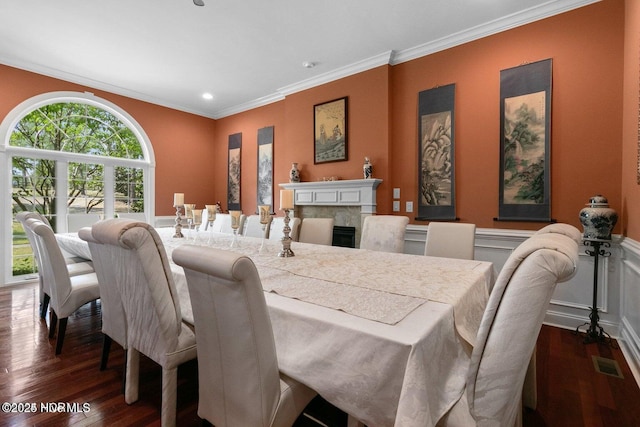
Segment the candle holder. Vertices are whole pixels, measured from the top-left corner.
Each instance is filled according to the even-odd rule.
[[[209,231],[209,237],[207,243],[210,246],[213,242],[214,238],[214,234],[213,225],[215,220],[216,214],[216,212],[215,205],[206,205],[207,213],[207,227]]]
[[[283,209],[285,214],[284,218],[284,222],[283,233],[284,235],[281,240],[282,242],[282,250],[277,253],[278,257],[291,257],[295,256],[294,252],[290,249],[292,240],[290,236],[291,229],[289,225],[290,220],[289,215],[289,209]]]
[[[270,205],[261,205],[258,207],[259,213],[259,218],[261,226],[262,232],[262,241],[258,253],[261,254],[267,253],[268,251],[266,243],[266,228],[269,223],[271,218],[270,215]]]
[[[173,238],[183,238],[184,236],[181,231],[182,229],[182,225],[181,206],[177,205],[173,207],[177,208],[176,209],[175,230],[175,234],[174,232]]]
[[[194,221],[194,214],[195,204],[186,204],[184,205],[185,211],[185,216],[187,220],[188,229],[187,240],[190,240],[192,235],[192,228]]]
[[[240,215],[241,215],[240,211],[230,211],[231,221],[231,225],[233,232],[233,239],[230,246],[232,248],[237,248],[240,246],[238,238],[238,231],[240,220]]]

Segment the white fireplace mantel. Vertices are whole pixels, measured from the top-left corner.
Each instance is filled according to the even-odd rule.
[[[294,190],[294,201],[295,205],[306,206],[360,206],[362,214],[372,214],[376,213],[376,190],[382,181],[381,179],[356,179],[352,180],[320,181],[316,182],[284,183],[278,184],[281,188]]]

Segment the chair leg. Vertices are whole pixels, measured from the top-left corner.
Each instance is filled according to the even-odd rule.
[[[176,423],[177,386],[177,377],[178,371],[177,367],[169,369],[163,367],[162,388],[162,393],[161,424],[162,427],[174,427]]]
[[[44,293],[43,296],[41,304],[40,315],[41,319],[45,319],[46,317],[47,310],[49,305],[50,297],[48,294]]]
[[[128,350],[125,349],[124,352],[125,353],[124,360],[124,371],[122,379],[122,387],[121,391],[124,396],[126,393],[126,386],[128,366]]]
[[[55,335],[58,319],[56,314],[53,308],[50,312],[50,320],[49,333],[49,337],[50,339],[54,337]]]
[[[104,371],[106,369],[112,340],[107,334],[103,334],[103,343],[101,359],[100,366],[100,371]]]
[[[127,404],[131,404],[137,401],[139,394],[139,352],[133,348],[129,348],[127,351],[127,357],[125,375],[125,401]]]
[[[68,318],[66,317],[59,319],[58,336],[57,338],[56,353],[54,354],[59,355],[61,352],[62,348],[66,330],[67,322]]]

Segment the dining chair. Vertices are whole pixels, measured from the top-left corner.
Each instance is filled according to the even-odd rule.
[[[580,245],[583,239],[582,233],[575,227],[569,224],[563,223],[554,223],[546,226],[538,230],[535,234],[553,233],[557,233],[565,235],[569,237],[573,240],[579,245]]]
[[[101,219],[100,214],[94,213],[72,213],[66,215],[67,223],[67,232],[77,232],[80,228],[85,227],[90,227]]]
[[[263,230],[263,224],[260,223],[260,215],[255,214],[247,216],[245,222],[243,235],[245,236],[261,238],[268,238],[272,218],[273,217],[269,216],[267,221],[268,221]]]
[[[120,212],[117,214],[118,218],[132,219],[138,221],[145,222],[149,222],[147,219],[146,214],[143,212]]]
[[[311,243],[325,245],[332,245],[333,237],[333,231],[335,220],[334,218],[304,218],[301,222],[299,230],[299,242]]]
[[[280,241],[284,236],[284,217],[274,217],[271,222],[270,229],[268,237],[271,240],[275,240]],[[290,236],[293,241],[297,241],[299,228],[301,221],[301,219],[297,217],[292,217],[294,218],[290,218],[289,224],[290,230]]]
[[[122,301],[116,282],[116,272],[121,268],[124,260],[121,259],[122,251],[115,250],[113,246],[101,244],[94,238],[90,227],[83,227],[78,232],[79,238],[87,242],[92,258],[100,289],[103,348],[99,367],[101,371],[106,369],[112,341],[116,341],[126,352],[128,348],[127,341],[127,323]],[[125,373],[126,371],[126,357],[125,359]]]
[[[68,317],[86,303],[97,300],[100,296],[98,280],[92,266],[91,273],[70,275],[69,270],[51,227],[40,220],[30,219],[25,222],[34,234],[40,257],[44,283],[47,283],[50,299],[51,311],[49,333],[49,338],[53,338],[57,332],[57,339],[55,352],[56,356],[61,353],[65,336]]]
[[[459,400],[437,424],[442,427],[473,426],[509,426],[522,425],[522,391],[528,365],[552,295],[557,283],[569,280],[575,273],[578,260],[578,246],[572,238],[558,233],[536,234],[522,243],[512,252],[500,273],[491,293],[476,337],[466,378],[466,386]]]
[[[118,254],[121,263],[116,270],[116,283],[122,301],[127,323],[127,353],[125,387],[125,401],[130,404],[138,400],[139,394],[139,354],[142,353],[162,367],[162,389],[161,422],[162,427],[174,426],[176,422],[177,374],[179,365],[196,357],[196,340],[194,331],[189,325],[183,322],[178,297],[166,251],[160,238],[155,229],[149,224],[126,219],[109,219],[96,223],[92,228],[92,236],[99,243],[111,246]]]
[[[24,211],[16,214],[16,220],[21,223],[31,247],[38,271],[39,291],[40,317],[44,320],[49,305],[50,297],[49,284],[44,280],[43,273],[42,262],[35,236],[30,227],[28,227],[26,221],[30,219],[34,219],[39,220],[49,226],[49,222],[45,216],[37,212]],[[70,276],[89,273],[94,272],[92,263],[90,261],[76,257],[65,257],[65,261]]]
[[[192,305],[198,350],[198,371],[199,393],[198,416],[218,427],[271,426],[291,426],[307,405],[316,394],[313,390],[279,372],[274,336],[261,282],[255,265],[248,257],[224,250],[190,245],[183,245],[173,250],[173,261],[184,268]]]
[[[473,260],[474,259],[475,239],[475,232],[476,228],[475,224],[446,222],[429,222],[424,255],[431,256]]]
[[[360,248],[377,251],[400,253],[404,252],[404,239],[406,231],[406,227],[409,222],[409,218],[405,216],[387,215],[372,215],[364,217],[361,235]]]

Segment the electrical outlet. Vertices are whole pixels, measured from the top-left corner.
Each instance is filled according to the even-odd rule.
[[[400,201],[396,201],[398,200],[394,201],[393,202],[393,211],[395,212],[399,212],[400,210]]]
[[[399,199],[400,197],[400,188],[394,188],[393,191],[393,199]]]
[[[407,201],[406,204],[406,209],[405,209],[407,213],[409,213],[413,212],[413,202],[411,201]]]

